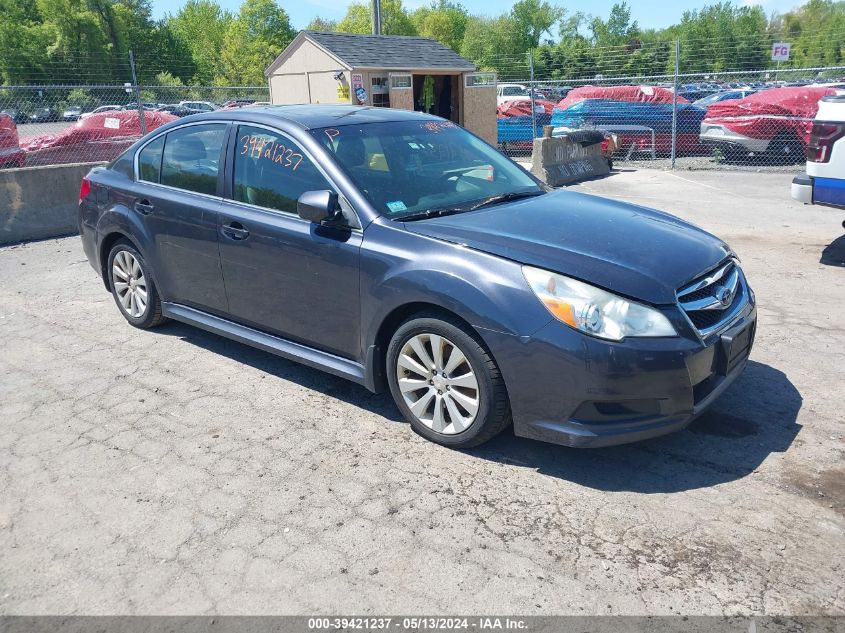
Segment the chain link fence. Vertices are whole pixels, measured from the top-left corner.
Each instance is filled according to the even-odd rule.
[[[568,76],[571,59],[556,60],[529,54],[520,59],[500,58],[492,61],[507,70],[499,73],[497,105],[498,143],[501,150],[513,158],[524,159],[530,155],[534,137],[542,135],[545,126],[552,126],[554,136],[574,130],[591,129],[603,132],[615,163],[631,167],[695,169],[794,171],[802,166],[819,100],[826,95],[845,93],[845,66],[781,67],[779,63],[761,62],[759,52],[751,60],[734,50],[734,62],[745,69],[686,73],[683,68],[701,66],[701,59],[696,54],[685,54],[679,42],[674,43],[593,52],[593,66]],[[649,67],[675,66],[674,73],[647,73]],[[636,63],[631,60],[639,58],[640,72],[622,73]]]
[[[105,161],[112,160],[144,134],[169,121],[192,114],[222,108],[233,108],[269,101],[268,86],[140,86],[128,83],[112,85],[71,85],[67,84],[0,86],[0,168]]]

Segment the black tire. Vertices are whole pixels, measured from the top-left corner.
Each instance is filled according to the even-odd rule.
[[[467,326],[456,318],[436,312],[427,312],[416,315],[403,323],[394,334],[387,349],[386,367],[390,389],[396,404],[415,432],[431,441],[452,448],[468,448],[480,445],[498,435],[511,424],[511,411],[505,384],[495,360],[475,333]],[[421,421],[410,409],[400,389],[397,373],[399,355],[403,348],[411,339],[421,334],[432,334],[445,338],[464,355],[477,380],[478,388],[478,409],[473,422],[463,431],[452,434],[438,433]]]
[[[106,272],[110,289],[116,304],[120,312],[130,325],[142,329],[149,329],[160,325],[167,320],[162,314],[161,301],[151,272],[143,257],[130,241],[121,238],[112,247],[108,256]],[[122,302],[116,286],[114,269],[115,265],[115,259],[123,253],[129,253],[138,263],[145,282],[147,300],[143,311],[136,315],[131,314]]]
[[[803,161],[805,157],[805,149],[803,143],[795,136],[791,134],[780,134],[770,142],[767,152],[773,161],[777,164],[791,165],[799,163]]]

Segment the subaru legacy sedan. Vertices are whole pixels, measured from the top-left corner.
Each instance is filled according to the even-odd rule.
[[[599,446],[635,441],[682,429],[724,392],[745,367],[756,331],[755,299],[734,252],[720,239],[667,213],[565,190],[552,190],[476,136],[444,119],[408,111],[339,105],[309,105],[223,110],[187,117],[162,126],[133,145],[108,166],[94,168],[81,183],[80,228],[84,251],[131,326],[150,329],[172,318],[354,381],[376,393],[387,388],[416,433],[442,445],[465,448],[480,444],[512,425],[516,435],[573,446]]]

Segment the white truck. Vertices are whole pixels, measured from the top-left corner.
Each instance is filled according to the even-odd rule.
[[[822,205],[845,209],[845,95],[824,96],[819,103],[819,108],[813,124],[807,151],[806,173],[797,176],[793,179],[791,192],[794,199],[807,204]]]

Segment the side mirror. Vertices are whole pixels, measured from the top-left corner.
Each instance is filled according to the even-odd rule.
[[[306,191],[298,198],[297,205],[297,212],[300,217],[311,222],[319,224],[325,221],[334,218],[338,213],[339,209],[337,193],[326,190],[321,191]]]

